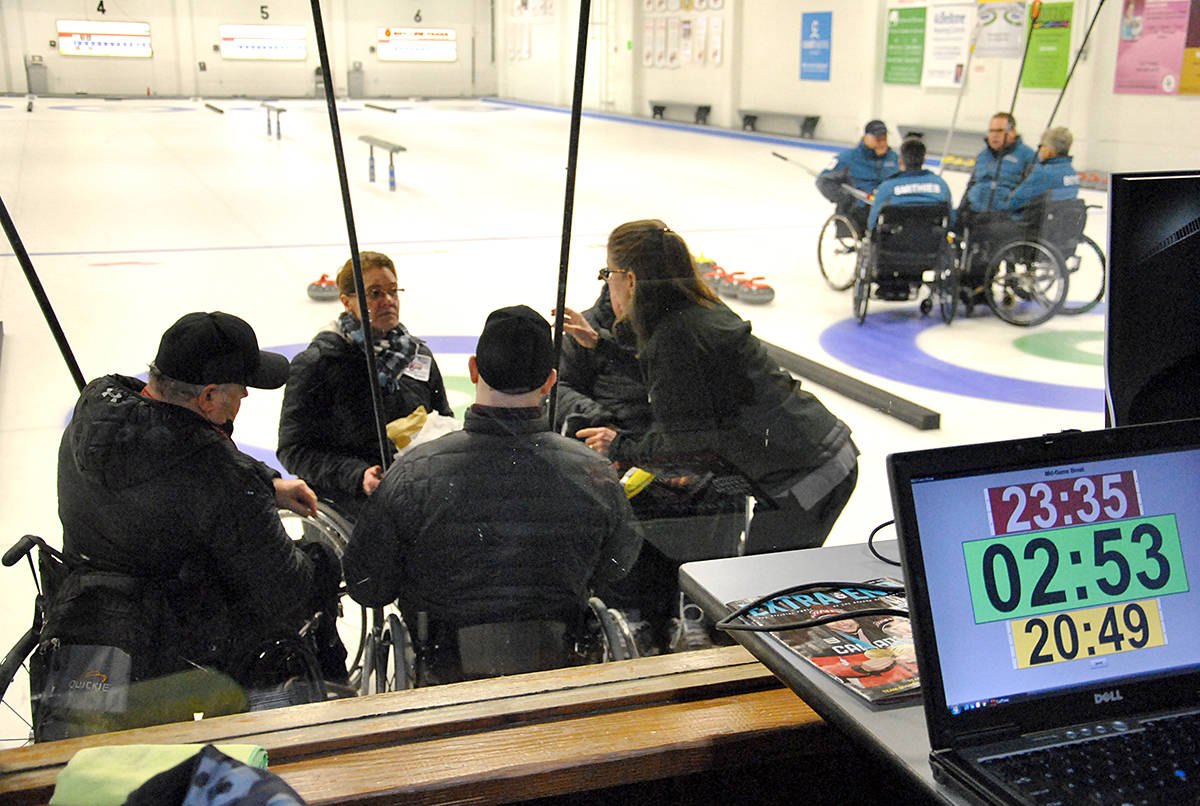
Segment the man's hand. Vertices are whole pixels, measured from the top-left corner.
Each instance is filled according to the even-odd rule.
[[[587,349],[594,349],[598,343],[599,335],[584,316],[571,308],[564,307],[563,311],[564,319],[564,332],[573,337],[578,344]],[[551,317],[557,316],[557,308],[551,311]]]
[[[362,488],[365,494],[370,496],[379,485],[382,479],[382,469],[380,465],[376,465],[368,468],[364,471],[362,482]]]
[[[583,439],[588,447],[604,456],[608,456],[611,444],[618,431],[608,427],[591,427],[578,430],[574,435],[578,438]]]
[[[275,500],[278,507],[286,509],[303,516],[315,516],[317,512],[317,496],[303,479],[286,480],[277,478],[273,480],[275,492]]]

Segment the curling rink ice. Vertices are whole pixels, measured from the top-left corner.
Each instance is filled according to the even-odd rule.
[[[317,101],[283,101],[282,138],[266,134],[266,113],[254,99],[215,100],[219,115],[197,100],[106,100],[87,98],[39,99],[30,113],[22,99],[0,97],[0,191],[85,376],[144,373],[163,330],[188,310],[225,310],[251,321],[263,347],[294,354],[341,309],[339,303],[310,301],[305,288],[322,273],[334,274],[350,253],[326,107]],[[853,320],[850,292],[831,291],[817,271],[817,233],[831,210],[799,163],[820,170],[841,145],[585,113],[581,128],[569,265],[568,306],[586,309],[599,293],[607,233],[625,220],[660,217],[685,238],[694,253],[772,284],[777,298],[765,306],[730,303],[762,339],[941,413],[940,429],[923,431],[805,380],[803,384],[852,427],[861,454],[859,485],[828,543],[857,543],[892,515],[883,462],[889,452],[1103,426],[1103,306],[1082,316],[1059,316],[1036,328],[1016,328],[981,310],[946,327],[936,314],[922,319],[915,302],[872,302],[864,326]],[[570,118],[564,111],[482,100],[395,101],[394,114],[343,101],[339,114],[359,246],[388,253],[398,266],[403,323],[431,343],[459,413],[473,400],[465,363],[488,311],[524,302],[550,315],[557,289]],[[60,545],[55,489],[57,445],[77,392],[13,251],[5,241],[0,244],[0,546],[31,532]],[[272,462],[281,392],[251,390],[237,421],[236,442]],[[29,625],[34,590],[26,568],[0,569],[0,649],[6,650]],[[388,190],[387,155],[376,151],[376,182],[368,183],[366,134],[406,146],[396,157],[396,191]],[[1,708],[0,749],[21,744],[29,731],[9,708]],[[7,701],[28,718],[27,678],[21,673],[9,691]],[[1086,233],[1105,245],[1105,210],[1091,214]],[[967,174],[947,171],[944,176],[958,199]],[[1084,190],[1088,203],[1106,204],[1104,192]]]

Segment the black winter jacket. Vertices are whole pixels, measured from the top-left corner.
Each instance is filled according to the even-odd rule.
[[[558,404],[555,416],[555,429],[561,431],[567,417],[572,416],[572,427],[607,426],[638,432],[647,431],[652,421],[651,409],[637,356],[636,339],[628,323],[615,324],[615,317],[606,285],[593,307],[582,313],[600,337],[595,348],[584,348],[569,337],[564,338],[562,356],[559,366]]]
[[[364,472],[381,461],[365,355],[362,347],[347,340],[334,326],[318,333],[308,347],[293,359],[281,409],[277,454],[285,469],[306,481],[320,497],[333,501],[346,515],[353,517],[367,499],[361,488]],[[397,392],[382,391],[384,423],[406,416],[422,405],[429,412],[452,416],[440,371],[424,343],[418,350],[432,360],[427,382],[403,374]]]
[[[91,382],[84,390],[61,440],[58,469],[59,514],[63,527],[63,549],[72,572],[54,604],[46,634],[74,642],[121,645],[133,655],[135,680],[204,664],[229,672],[247,644],[277,633],[295,635],[306,616],[313,571],[311,560],[296,548],[279,521],[270,468],[240,452],[230,439],[190,409],[142,397],[143,381],[113,374]],[[140,605],[110,613],[91,585],[113,582],[140,599]]]
[[[578,441],[550,433],[546,417],[535,409],[503,409],[475,406],[466,413],[464,429],[415,448],[392,466],[364,509],[344,557],[343,568],[351,597],[368,606],[381,606],[398,598],[405,613],[428,612],[433,620],[459,626],[505,621],[566,618],[583,610],[589,589],[621,577],[633,566],[642,541],[623,490],[610,464]]]
[[[610,459],[625,462],[651,461],[654,457],[715,451],[771,495],[781,494],[811,476],[811,487],[797,499],[808,507],[849,474],[857,452],[851,441],[849,428],[771,359],[746,322],[719,301],[709,308],[695,303],[666,314],[658,322],[640,354],[654,416],[654,427],[643,436],[619,433],[610,446]]]

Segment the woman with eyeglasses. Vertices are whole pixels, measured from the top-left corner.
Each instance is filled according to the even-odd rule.
[[[658,219],[622,223],[608,239],[607,281],[616,317],[630,320],[639,341],[641,361],[653,412],[653,427],[645,434],[634,434],[599,426],[576,432],[590,447],[616,461],[633,464],[653,458],[714,452],[739,469],[778,505],[774,510],[758,502],[746,542],[747,554],[822,545],[858,480],[857,452],[848,427],[767,356],[764,346],[751,333],[751,326],[722,303],[700,278],[685,241]]]
[[[342,514],[353,519],[383,478],[371,391],[367,383],[367,365],[359,302],[354,283],[352,262],[348,260],[338,273],[337,282],[344,311],[317,334],[308,347],[293,359],[282,405],[277,455],[286,469],[307,481],[320,497],[332,502]],[[399,287],[393,261],[381,252],[363,251],[360,256],[385,423],[406,416],[422,405],[427,412],[453,416],[438,367],[428,346],[404,327],[398,316]]]

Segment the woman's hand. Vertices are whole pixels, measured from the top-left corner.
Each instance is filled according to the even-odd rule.
[[[578,344],[587,349],[594,349],[598,343],[599,335],[584,316],[571,308],[564,307],[563,311],[564,319],[564,331],[575,339]],[[557,308],[551,311],[551,317],[557,317]]]
[[[295,479],[287,480],[276,478],[273,482],[276,503],[279,508],[284,508],[303,516],[315,516],[317,512],[317,496],[309,486],[301,479]]]
[[[578,430],[575,434],[576,437],[584,440],[587,447],[607,457],[613,440],[617,434],[617,430],[607,427],[591,427]]]
[[[376,465],[368,468],[364,471],[362,482],[362,489],[367,496],[372,495],[375,490],[379,485],[382,479],[382,469],[380,465]]]

